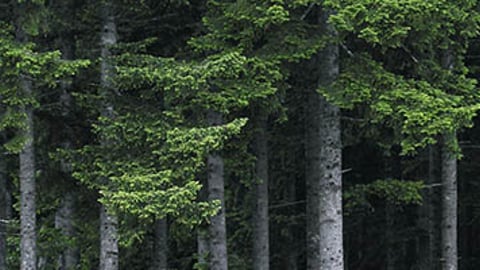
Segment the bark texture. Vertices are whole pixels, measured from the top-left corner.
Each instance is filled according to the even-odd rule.
[[[456,131],[448,131],[442,135],[442,146],[441,153],[442,167],[441,171],[442,191],[441,239],[441,254],[442,270],[458,270],[457,234],[457,205],[458,201],[457,172],[457,157],[455,152],[453,149],[456,142]],[[451,49],[447,49],[442,56],[442,67],[447,70],[452,70],[454,66],[454,56]]]
[[[36,214],[35,169],[34,146],[33,142],[34,138],[33,123],[33,108],[29,107],[22,108],[26,115],[26,128],[22,133],[22,135],[26,141],[24,147],[19,156],[20,170],[19,174],[20,186],[20,204],[21,238],[21,270],[35,270],[37,258],[36,251]],[[22,90],[28,95],[32,94],[31,83],[25,79],[22,79]]]
[[[431,144],[428,148],[428,177],[426,180],[427,189],[422,190],[423,202],[419,210],[418,228],[422,231],[418,241],[418,249],[417,253],[418,263],[418,269],[433,270],[439,269],[437,251],[437,244],[436,239],[440,238],[439,234],[437,218],[436,212],[437,194],[436,190],[438,189],[437,185],[439,181],[438,174],[436,173],[437,161],[437,147]]]
[[[33,109],[31,105],[25,105],[20,107],[26,117],[24,130],[20,131],[19,135],[23,137],[25,141],[24,147],[19,155],[19,170],[20,192],[20,232],[21,236],[20,245],[21,261],[20,270],[35,270],[37,261],[36,246],[36,215],[35,168],[34,145],[34,136]],[[27,42],[27,36],[22,29],[22,18],[25,14],[25,5],[28,3],[17,3],[16,8],[17,15],[16,38],[18,42]],[[33,94],[31,81],[22,75],[19,76],[20,90],[26,96],[30,96]]]
[[[339,108],[331,104],[316,92],[316,86],[309,90],[306,135],[306,163],[307,203],[307,270],[335,270],[344,269],[343,262],[343,242],[342,233],[343,229],[342,212],[342,185],[341,162],[340,113]],[[315,56],[315,64],[314,71],[320,87],[328,87],[334,81],[338,74],[338,45],[329,45]],[[319,23],[326,34],[330,36],[336,35],[333,29],[327,22],[329,13],[324,10],[319,11]]]
[[[152,257],[153,263],[152,270],[167,270],[168,264],[167,257],[168,259],[168,226],[166,218],[156,220],[154,226],[155,226],[154,231],[154,253]]]
[[[213,153],[208,156],[207,160],[208,172],[208,200],[217,200],[221,202],[221,207],[218,213],[211,218],[211,223],[209,227],[210,261],[210,270],[224,270],[228,269],[227,245],[226,232],[225,206],[224,193],[224,163],[223,159],[219,153]],[[223,122],[221,114],[213,111],[209,111],[207,117],[208,125],[221,125]]]
[[[9,213],[10,203],[10,199],[9,201],[10,196],[7,184],[8,183],[7,179],[6,170],[6,158],[3,154],[0,158],[0,269],[6,269],[7,247],[6,241],[7,239],[7,225],[10,218]]]
[[[267,133],[267,117],[265,112],[259,112],[256,116],[256,129],[254,141],[254,150],[256,157],[256,180],[257,182],[255,186],[255,207],[253,215],[254,224],[253,229],[253,270],[269,270],[269,224],[268,207],[269,203],[268,184],[268,156]]]
[[[113,7],[111,2],[106,2],[102,8],[103,26],[101,37],[101,42],[102,46],[101,51],[101,95],[104,97],[105,101],[104,107],[102,113],[104,117],[113,117],[113,107],[109,102],[110,91],[112,90],[112,85],[111,81],[114,74],[114,69],[108,58],[111,54],[110,49],[111,46],[117,44],[117,35],[116,26],[113,13]],[[118,234],[117,230],[118,224],[117,217],[111,213],[102,205],[100,215],[100,236],[101,240],[100,251],[100,270],[118,270]],[[109,142],[102,141],[103,145]]]
[[[456,135],[454,131],[443,135],[442,154],[441,153],[442,163],[441,179],[442,181],[442,210],[441,237],[442,241],[441,245],[442,265],[442,270],[458,270],[457,242],[457,202],[458,198],[457,189],[457,159],[456,155],[452,150],[452,145],[454,145],[456,140]]]
[[[73,239],[75,236],[74,215],[75,211],[75,194],[71,191],[67,191],[64,196],[61,204],[55,215],[55,228],[59,229],[62,233],[65,236],[69,239]],[[71,270],[76,269],[79,262],[79,255],[78,251],[75,246],[69,246],[65,248],[59,256],[58,261],[58,270]]]
[[[100,215],[100,235],[101,239],[100,256],[100,270],[118,270],[118,234],[117,230],[118,224],[117,217],[107,212],[106,208],[102,204]]]

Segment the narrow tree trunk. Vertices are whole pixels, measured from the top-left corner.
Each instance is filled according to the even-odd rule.
[[[102,44],[101,53],[101,88],[100,93],[105,100],[104,108],[102,108],[102,114],[106,117],[113,117],[113,107],[109,102],[110,91],[112,90],[112,85],[111,81],[114,75],[113,67],[108,58],[111,54],[109,48],[117,43],[117,34],[113,11],[112,2],[106,2],[102,8],[103,26],[101,34],[101,40]],[[101,240],[100,251],[100,266],[99,270],[118,270],[118,231],[117,233],[118,222],[117,217],[111,213],[102,204],[100,215],[100,236]],[[103,140],[102,144],[107,144],[109,143]]]
[[[386,270],[396,270],[396,258],[399,251],[395,248],[394,241],[394,213],[393,205],[387,202],[385,206],[386,207],[385,212],[385,217],[386,221],[385,232],[386,254]]]
[[[37,257],[36,254],[36,210],[35,173],[35,169],[34,146],[33,142],[34,138],[33,127],[33,109],[29,106],[22,109],[26,115],[26,127],[22,134],[22,135],[26,141],[23,149],[20,153],[19,159],[20,173],[19,171],[20,185],[20,210],[21,232],[21,270],[35,270]],[[25,79],[22,79],[22,90],[28,95],[32,95],[31,83]]]
[[[154,253],[152,257],[153,263],[152,270],[167,270],[168,262],[167,263],[168,247],[168,226],[166,218],[162,218],[164,219],[159,219],[155,221],[154,227]]]
[[[75,197],[73,191],[67,191],[64,196],[61,204],[55,215],[55,228],[59,229],[62,233],[65,236],[69,239],[73,239],[75,236],[74,218],[75,204]],[[75,269],[79,262],[78,253],[78,249],[74,246],[68,245],[61,253],[59,256],[57,265],[59,270],[71,270]]]
[[[6,164],[5,155],[1,155],[0,158],[0,269],[7,269],[6,259],[8,254],[7,249],[7,227],[9,219],[10,219],[9,214],[10,202],[9,198],[10,196],[7,184]]]
[[[308,99],[308,111],[306,131],[306,160],[307,204],[307,270],[336,270],[343,269],[343,245],[342,192],[341,155],[340,120],[339,108],[331,104],[316,92],[316,87],[312,87]],[[321,87],[328,87],[338,75],[338,47],[334,45],[329,45],[316,56],[315,68],[318,73],[318,82]],[[319,17],[324,33],[330,36],[335,36],[335,31],[327,24],[328,12],[320,11]]]
[[[202,224],[197,227],[197,263],[200,268],[198,269],[205,269],[209,265],[208,261],[209,261],[208,257],[209,253],[209,236],[208,227],[206,224]],[[198,198],[200,201],[204,201],[208,199],[208,192],[207,187],[204,183],[199,193]]]
[[[418,252],[417,256],[418,260],[418,269],[427,270],[432,270],[437,269],[435,259],[435,240],[436,236],[435,231],[435,208],[434,204],[436,176],[435,171],[436,162],[435,161],[435,146],[431,144],[428,148],[428,176],[425,183],[429,188],[423,190],[422,192],[423,202],[419,210],[419,216],[418,225],[421,231],[418,241]]]
[[[118,224],[117,217],[107,212],[107,209],[101,204],[100,215],[100,235],[101,239],[100,262],[100,270],[118,270],[118,234],[117,230]]]
[[[208,254],[209,256],[209,246],[208,233],[208,229],[202,226],[200,226],[197,230],[197,257],[198,255],[197,262],[198,266],[202,268],[199,269],[205,269],[202,267],[206,267],[205,268],[209,265]]]
[[[74,189],[69,189],[73,180],[71,177],[71,167],[66,160],[62,160],[60,169],[64,178],[64,182],[69,190],[65,192],[60,206],[57,210],[55,217],[55,228],[59,229],[68,239],[73,240],[76,234],[74,223],[76,197],[76,193]],[[58,270],[71,270],[75,269],[79,263],[79,252],[76,246],[69,244],[59,255],[57,263]],[[67,80],[61,81],[61,91],[60,102],[62,106],[62,110],[61,115],[66,123],[68,118],[71,114],[71,96],[69,92],[72,84]],[[60,40],[62,46],[61,50],[63,59],[70,60],[74,60],[75,42],[71,31],[61,35]],[[61,147],[66,150],[71,149],[72,142],[71,141],[74,136],[69,125],[64,123],[63,130],[63,134],[64,140]],[[66,21],[73,20],[74,14],[74,10],[73,1],[69,1],[62,10]]]
[[[256,159],[256,174],[255,195],[255,207],[253,215],[254,224],[253,229],[253,270],[269,270],[269,231],[268,202],[268,155],[267,136],[266,132],[267,126],[267,115],[263,112],[259,112],[256,118],[256,128],[254,140],[254,144]]]
[[[228,269],[227,245],[226,234],[225,206],[224,193],[224,163],[222,158],[219,153],[212,153],[207,157],[208,171],[208,196],[209,200],[217,200],[221,202],[221,207],[218,213],[211,218],[211,223],[209,227],[210,239],[209,237],[210,245],[210,270],[224,270]],[[209,111],[207,117],[208,125],[221,125],[223,121],[220,113]]]
[[[31,105],[24,105],[20,107],[26,117],[25,122],[25,127],[19,134],[25,140],[25,144],[19,156],[20,203],[20,227],[21,239],[20,243],[21,263],[20,270],[35,270],[37,261],[36,246],[36,215],[35,168],[34,145],[34,138],[33,109]],[[25,15],[25,7],[26,3],[18,3],[16,7],[17,17],[18,21],[16,27],[17,27],[16,36],[18,42],[27,42],[27,37],[22,28],[21,17]],[[19,80],[20,91],[26,96],[33,96],[32,83],[21,74]]]
[[[442,270],[458,270],[457,261],[458,261],[457,254],[457,159],[455,154],[452,150],[452,146],[455,144],[456,138],[455,132],[451,132],[443,135],[442,154],[442,169],[441,173],[442,187],[442,213],[441,234],[442,243],[441,247],[442,259]]]

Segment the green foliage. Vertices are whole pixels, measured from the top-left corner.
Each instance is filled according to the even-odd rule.
[[[129,114],[125,116],[117,116],[115,120],[103,119],[103,124],[96,127],[97,133],[110,143],[96,146],[87,146],[79,150],[73,155],[74,163],[75,177],[86,184],[99,189],[102,196],[101,202],[112,208],[124,212],[130,213],[143,219],[155,217],[160,218],[167,215],[175,217],[176,222],[186,225],[192,226],[215,214],[218,208],[218,202],[197,202],[197,194],[201,187],[197,179],[198,173],[203,171],[205,158],[209,152],[221,149],[225,140],[239,133],[246,120],[239,119],[221,126],[201,128],[190,128],[168,127],[168,123],[162,122],[160,118],[145,119],[140,115]]]
[[[345,71],[341,74],[332,91],[326,94],[332,101],[345,108],[352,108],[356,105],[365,104],[368,109],[368,116],[371,123],[387,126],[397,130],[398,134],[397,141],[401,143],[403,154],[413,153],[419,148],[436,142],[436,136],[447,131],[452,131],[471,126],[471,119],[476,115],[476,111],[480,108],[477,102],[479,98],[476,93],[476,81],[463,75],[446,74],[448,79],[431,83],[427,80],[409,79],[388,71],[377,62],[372,60],[367,56],[362,55],[348,60]],[[325,94],[327,89],[321,89]]]
[[[13,31],[11,27],[4,23],[0,23],[1,27],[0,32],[0,89],[2,112],[2,116],[0,120],[0,130],[10,129],[23,130],[26,128],[25,122],[26,118],[25,112],[20,109],[30,106],[35,107],[40,107],[36,99],[37,91],[32,94],[24,92],[23,88],[25,83],[31,83],[36,89],[51,88],[55,88],[62,78],[73,75],[80,69],[88,66],[90,62],[87,60],[82,60],[68,61],[61,59],[61,53],[57,51],[41,52],[37,51],[33,43],[18,43],[13,36]],[[17,153],[23,148],[24,142],[23,138],[16,136],[4,145],[11,153]]]
[[[386,180],[377,180],[371,183],[365,184],[358,184],[346,190],[343,195],[345,203],[344,209],[347,214],[358,208],[371,208],[371,200],[374,198],[381,198],[392,204],[398,205],[413,204],[421,204],[422,200],[421,191],[424,187],[424,183],[421,181],[407,181],[392,179]]]
[[[407,0],[373,0],[358,1],[352,0],[330,0],[325,2],[325,5],[337,11],[335,15],[331,15],[331,21],[341,33],[353,33],[358,37],[372,44],[384,47],[396,48],[405,46],[406,40],[411,39],[416,48],[430,48],[436,44],[450,45],[443,42],[446,38],[455,37],[470,38],[477,35],[480,18],[478,12],[475,12],[477,1],[473,0],[452,1],[446,0],[435,1]]]

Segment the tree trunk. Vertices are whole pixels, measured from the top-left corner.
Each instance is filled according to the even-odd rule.
[[[436,237],[435,206],[435,184],[437,183],[437,179],[435,171],[435,166],[437,166],[435,156],[435,150],[436,146],[430,145],[428,148],[428,176],[425,183],[429,188],[422,190],[423,203],[420,207],[418,225],[421,231],[418,241],[418,252],[417,256],[418,260],[418,269],[433,270],[438,268],[435,258],[436,258],[436,245],[435,241]]]
[[[117,44],[117,34],[113,11],[112,2],[106,2],[102,8],[103,28],[101,34],[101,42],[102,46],[101,51],[101,89],[100,95],[104,97],[105,102],[102,114],[106,117],[113,117],[113,105],[109,103],[110,92],[112,89],[112,85],[111,81],[114,74],[114,69],[108,58],[111,54],[110,49],[111,46]],[[101,240],[100,251],[100,270],[118,270],[118,234],[117,230],[118,224],[117,217],[112,213],[110,213],[102,204],[100,215],[100,236]],[[103,144],[109,144],[105,141],[102,141]]]
[[[341,157],[340,113],[339,108],[331,104],[316,92],[317,87],[312,87],[308,97],[308,111],[306,131],[306,163],[307,201],[307,270],[336,270],[343,269],[343,245],[342,192]],[[315,68],[318,80],[318,84],[322,87],[328,87],[335,79],[339,73],[338,60],[338,45],[329,45],[316,55]],[[333,28],[327,23],[328,13],[322,9],[319,15],[319,21],[325,34],[331,36],[335,35]]]
[[[118,234],[117,230],[118,224],[117,217],[107,212],[107,209],[101,204],[100,213],[100,235],[101,239],[100,254],[100,270],[118,270]]]
[[[167,263],[168,247],[168,228],[167,219],[163,218],[155,221],[154,227],[154,253],[152,257],[153,259],[153,263],[152,270],[167,270],[168,262]]]
[[[224,193],[224,163],[222,158],[219,153],[210,153],[207,158],[208,170],[208,196],[209,200],[217,200],[221,202],[221,207],[218,213],[211,218],[211,223],[209,227],[210,239],[209,237],[210,245],[210,270],[224,270],[228,269],[227,245],[226,234],[225,206]],[[221,125],[223,121],[220,113],[209,111],[207,117],[208,125]]]
[[[205,224],[200,224],[197,228],[197,264],[200,268],[198,269],[206,269],[209,264],[208,262],[209,250],[209,237],[208,226]],[[200,191],[199,192],[198,199],[201,201],[206,201],[208,197],[207,185],[204,182]]]
[[[199,269],[206,269],[209,264],[208,261],[209,250],[208,229],[201,225],[197,229],[197,263],[199,267]]]
[[[65,192],[60,206],[57,210],[55,217],[55,228],[59,229],[69,240],[74,239],[76,233],[74,225],[76,194],[75,189],[71,188],[73,181],[71,177],[71,166],[66,160],[62,160],[60,169],[64,178],[64,182],[68,190]],[[60,85],[62,92],[60,98],[62,109],[61,115],[65,123],[63,127],[63,132],[62,137],[66,138],[62,142],[62,148],[68,150],[73,146],[71,140],[75,137],[68,123],[68,118],[71,114],[71,102],[72,98],[69,92],[72,84],[67,80],[63,80]],[[75,269],[79,263],[79,252],[76,246],[69,244],[61,253],[58,258],[57,265],[58,269],[63,270],[71,270]],[[63,59],[70,60],[74,60],[75,43],[72,32],[68,32],[60,36],[61,40],[61,49]],[[74,10],[73,1],[69,1],[63,11],[67,21],[72,20],[74,16]]]
[[[61,204],[55,215],[55,228],[59,229],[62,233],[65,236],[69,239],[73,239],[75,236],[74,218],[75,204],[75,194],[71,191],[66,191]],[[75,246],[68,245],[62,252],[59,256],[58,261],[58,270],[71,270],[75,269],[79,262],[78,251]]]
[[[269,270],[269,231],[268,202],[268,161],[267,128],[267,115],[262,110],[256,117],[256,128],[254,140],[254,150],[256,157],[256,174],[255,195],[255,207],[253,215],[254,224],[253,229],[253,270]]]
[[[33,107],[30,105],[24,105],[20,107],[26,117],[25,122],[25,128],[18,134],[23,137],[25,143],[23,148],[19,155],[19,169],[20,191],[20,229],[21,239],[20,243],[21,263],[20,270],[35,270],[37,261],[36,246],[36,215],[35,168],[34,145],[34,140]],[[17,26],[16,37],[17,41],[22,43],[27,41],[27,37],[22,28],[21,17],[25,15],[25,7],[26,3],[18,3],[16,7],[17,17]],[[32,82],[21,74],[19,79],[21,92],[26,96],[32,96]]]
[[[441,235],[442,242],[441,246],[442,260],[442,270],[458,270],[457,261],[458,261],[457,254],[457,159],[456,154],[451,150],[456,141],[456,132],[451,132],[443,135],[442,151],[441,155],[442,159],[442,169],[441,173],[442,187],[442,212]]]
[[[7,269],[6,259],[8,254],[7,249],[7,226],[10,218],[9,214],[10,202],[9,197],[10,199],[10,194],[8,188],[7,176],[6,169],[7,171],[6,160],[6,156],[2,155],[0,159],[0,269]]]
[[[26,115],[26,128],[23,130],[22,135],[26,141],[23,149],[20,153],[19,159],[20,173],[19,171],[20,187],[20,210],[21,232],[21,270],[32,270],[36,269],[36,262],[37,258],[36,253],[36,205],[35,201],[36,196],[35,187],[35,169],[34,146],[33,142],[34,138],[33,127],[33,109],[31,106],[23,107],[23,110]],[[22,81],[22,90],[28,95],[32,95],[31,83],[23,78]]]

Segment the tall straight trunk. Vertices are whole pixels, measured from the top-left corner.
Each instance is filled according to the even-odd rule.
[[[117,233],[118,221],[116,215],[110,214],[107,210],[105,206],[101,205],[100,210],[100,235],[101,239],[100,254],[100,270],[118,270],[118,231]]]
[[[100,95],[104,97],[105,102],[102,109],[103,116],[113,118],[113,106],[110,102],[109,97],[113,87],[111,81],[114,75],[114,69],[108,58],[111,56],[110,47],[117,43],[117,35],[116,26],[113,13],[113,7],[111,1],[107,1],[102,8],[103,25],[101,35],[101,42],[102,46],[101,51],[101,68]],[[99,270],[117,270],[119,266],[118,263],[118,230],[117,232],[118,222],[117,218],[114,214],[107,211],[106,207],[102,205],[100,211],[100,236],[101,240],[100,249],[100,266]],[[108,141],[102,141],[101,144],[108,144]]]
[[[36,249],[36,212],[35,171],[34,145],[33,118],[33,109],[31,106],[27,106],[22,109],[26,116],[26,126],[22,133],[23,138],[26,140],[24,147],[19,156],[20,169],[19,173],[20,187],[20,198],[21,254],[21,270],[35,270],[37,258]],[[21,79],[22,90],[28,95],[32,95],[32,87],[31,82],[24,78]]]
[[[339,108],[328,102],[316,92],[317,87],[311,87],[308,98],[308,110],[306,132],[306,169],[307,203],[307,270],[335,270],[344,269],[343,262],[343,241],[342,192],[341,151],[340,116]],[[338,46],[330,44],[315,56],[315,69],[320,87],[329,87],[339,73],[338,60]],[[319,11],[319,22],[325,34],[332,37],[335,35],[335,31],[327,22],[329,13],[324,10]]]
[[[75,194],[71,191],[67,191],[64,195],[60,206],[57,210],[55,216],[55,228],[59,229],[62,233],[65,236],[69,239],[73,239],[75,236],[74,218],[75,204]],[[79,256],[78,249],[74,246],[68,245],[59,255],[57,263],[57,269],[62,270],[71,270],[75,269],[79,262]]]
[[[208,265],[209,245],[208,229],[203,226],[199,226],[199,228],[197,228],[197,254],[198,258],[197,259],[197,263],[198,265],[203,267],[204,265],[205,267]]]
[[[201,225],[197,227],[197,263],[199,266],[206,267],[208,266],[209,244],[209,237],[208,226],[205,224],[201,224]],[[207,200],[208,194],[208,192],[206,184],[204,183],[199,193],[198,198],[201,202]],[[205,268],[200,268],[203,269]]]
[[[385,270],[395,270],[397,265],[396,258],[399,250],[395,247],[395,243],[394,239],[395,235],[394,230],[394,209],[392,204],[387,202],[385,206],[386,207],[385,212],[385,217],[386,221],[385,232],[386,254],[386,265]]]
[[[20,243],[21,263],[20,270],[35,270],[37,261],[36,246],[36,215],[35,168],[34,145],[34,136],[33,107],[30,105],[24,105],[19,108],[26,116],[24,129],[20,131],[19,135],[23,137],[25,143],[23,148],[19,155],[19,170],[20,192],[20,230],[21,238]],[[27,41],[27,36],[22,27],[22,18],[25,14],[25,6],[28,3],[16,3],[16,10],[17,14],[16,37],[17,41],[22,43]],[[20,90],[24,95],[29,97],[33,95],[32,82],[24,76],[20,74],[19,82]]]
[[[64,192],[61,204],[57,210],[55,217],[55,228],[59,229],[68,239],[74,239],[76,233],[74,223],[76,196],[74,189],[70,189]],[[59,255],[57,262],[57,266],[59,270],[68,270],[75,269],[79,263],[79,252],[77,247],[69,244]],[[69,92],[72,84],[67,80],[61,81],[61,91],[60,102],[62,106],[62,110],[61,114],[65,122],[71,114],[71,102],[72,98]],[[72,32],[66,32],[60,36],[61,50],[63,59],[70,60],[74,60],[75,43]],[[62,142],[61,148],[68,150],[72,148],[72,139],[74,135],[67,123],[66,124],[64,125],[62,137],[66,138]],[[69,187],[72,182],[70,165],[67,160],[62,160],[61,171],[64,178],[64,183]],[[63,12],[67,21],[73,19],[74,15],[74,10],[73,1],[68,1]]]
[[[418,225],[421,230],[421,234],[418,241],[418,251],[417,256],[418,260],[418,269],[433,270],[439,268],[436,264],[436,245],[435,241],[436,237],[435,206],[435,186],[437,179],[435,171],[435,167],[437,166],[435,158],[436,146],[430,145],[428,148],[428,176],[425,184],[429,187],[422,191],[423,202],[419,210],[419,216]]]
[[[269,270],[269,228],[268,203],[269,199],[268,190],[268,156],[267,133],[267,114],[261,109],[260,110],[255,118],[256,126],[255,124],[254,150],[256,157],[256,162],[255,166],[256,172],[255,197],[255,207],[253,215],[254,226],[253,227],[253,270]]]
[[[457,243],[457,201],[458,197],[457,190],[457,159],[456,155],[452,150],[452,145],[454,145],[456,141],[456,132],[451,132],[443,135],[442,151],[441,155],[442,163],[441,177],[442,183],[442,207],[441,238],[442,270],[458,270]]]
[[[458,198],[457,189],[457,156],[453,149],[454,146],[457,140],[456,135],[456,131],[448,131],[442,135],[442,142],[441,157],[442,167],[441,171],[442,193],[441,192],[442,202],[441,229],[441,252],[442,270],[458,270],[457,237],[457,202]],[[442,67],[447,70],[452,70],[454,66],[454,56],[451,49],[446,49],[442,55]]]
[[[168,250],[168,226],[166,217],[155,221],[154,226],[154,250],[152,258],[153,260],[152,270],[167,270],[168,264],[167,260]]]
[[[224,270],[228,269],[227,245],[226,232],[225,206],[224,193],[224,160],[218,152],[209,154],[207,158],[208,172],[208,200],[217,200],[221,202],[221,208],[217,214],[211,218],[211,222],[209,228],[209,235],[210,265],[209,270]],[[207,114],[207,120],[209,125],[221,125],[223,122],[222,115],[217,112],[209,111]]]
[[[7,243],[6,245],[7,237],[7,225],[10,218],[9,213],[10,203],[9,199],[10,195],[7,184],[8,184],[6,171],[7,167],[6,164],[5,155],[1,155],[0,160],[0,269],[7,269],[6,266],[7,266],[6,261],[8,253],[7,252]]]

